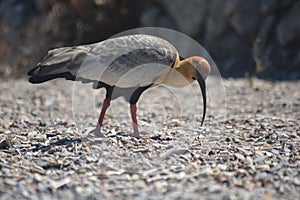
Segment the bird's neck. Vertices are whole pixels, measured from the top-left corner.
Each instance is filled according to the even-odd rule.
[[[182,61],[180,61],[176,62],[175,66],[171,70],[167,77],[163,80],[162,84],[164,84],[173,87],[183,87],[190,84],[194,81],[193,78],[192,78],[195,72],[195,69],[188,61],[184,60]]]

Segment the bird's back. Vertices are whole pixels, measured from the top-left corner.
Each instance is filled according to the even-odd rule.
[[[102,42],[89,45],[85,45],[72,47],[67,47],[56,49],[49,51],[47,56],[35,68],[27,73],[30,77],[29,81],[33,83],[41,83],[52,79],[61,77],[72,80],[79,80],[83,82],[93,82],[95,83],[102,82],[109,85],[127,88],[128,87],[145,86],[157,79],[159,76],[174,64],[178,56],[176,49],[170,43],[163,39],[158,37],[147,35],[137,35],[130,35],[106,40]]]

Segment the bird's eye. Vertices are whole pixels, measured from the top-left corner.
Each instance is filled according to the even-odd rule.
[[[191,78],[194,80],[196,80],[196,78],[194,77]]]

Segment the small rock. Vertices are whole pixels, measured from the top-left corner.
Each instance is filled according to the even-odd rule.
[[[239,153],[235,153],[234,155],[236,155],[234,156],[240,160],[245,160],[245,159],[244,155],[243,155]]]
[[[252,161],[255,163],[259,163],[264,161],[269,157],[267,156],[261,156],[256,158]]]
[[[2,139],[0,141],[0,149],[8,149],[12,146],[11,145],[10,141],[6,138]]]

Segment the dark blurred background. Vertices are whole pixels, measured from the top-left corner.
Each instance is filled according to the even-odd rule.
[[[237,77],[254,76],[274,80],[291,80],[300,79],[300,0],[253,0],[249,1],[241,0],[136,0],[28,0],[0,0],[0,77],[5,78],[16,77],[24,77],[28,69],[35,66],[50,49],[58,47],[92,43],[101,41],[119,32],[134,28],[148,26],[169,28],[189,35],[206,48],[216,63],[224,77]]]

